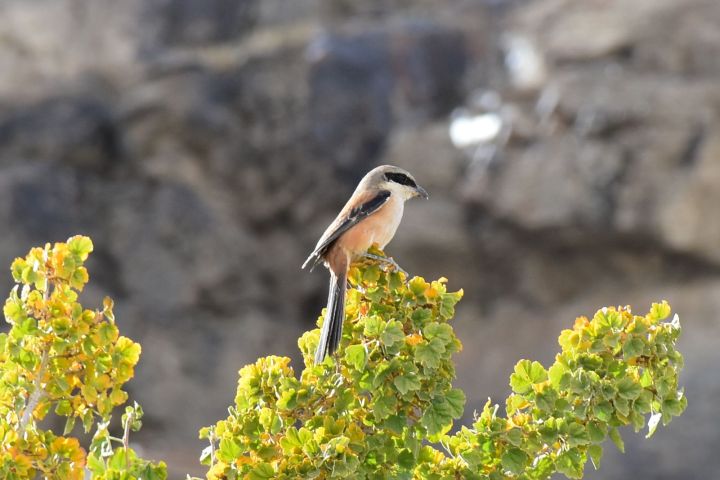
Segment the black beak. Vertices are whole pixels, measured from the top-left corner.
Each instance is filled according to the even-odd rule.
[[[418,185],[418,186],[415,187],[415,189],[418,195],[419,196],[425,199],[429,199],[429,195],[425,189]]]

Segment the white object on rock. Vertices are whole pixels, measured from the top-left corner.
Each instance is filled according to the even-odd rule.
[[[452,143],[458,148],[463,148],[475,146],[479,144],[488,143],[496,139],[502,129],[503,122],[500,116],[495,113],[487,113],[474,115],[467,112],[460,112],[453,115],[450,124],[449,133]]]
[[[512,84],[518,91],[536,91],[542,88],[546,81],[548,73],[544,57],[535,44],[531,39],[525,36],[514,34],[508,34],[503,37],[502,42],[505,53],[505,64]]]

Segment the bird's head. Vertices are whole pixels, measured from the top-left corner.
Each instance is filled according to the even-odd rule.
[[[384,165],[374,169],[367,174],[364,180],[378,188],[387,190],[405,199],[405,200],[416,197],[421,197],[426,199],[429,197],[427,191],[419,185],[411,174],[402,168],[390,165]]]

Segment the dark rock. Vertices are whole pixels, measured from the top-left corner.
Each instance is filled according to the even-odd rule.
[[[464,190],[468,198],[485,205],[492,215],[518,224],[527,229],[569,229],[586,228],[594,232],[610,224],[614,214],[613,200],[618,179],[622,177],[626,160],[619,149],[577,139],[571,136],[561,139],[552,139],[534,144],[525,149],[506,151],[504,159],[494,168],[483,173],[469,175],[469,183]]]
[[[412,112],[420,112],[421,119],[434,118],[441,118],[449,114],[461,101],[465,94],[463,80],[468,60],[464,35],[460,30],[451,28],[430,22],[410,24],[392,33],[393,66],[398,78],[397,84],[401,91],[405,102]]]
[[[158,23],[158,39],[161,45],[169,46],[186,45],[198,45],[236,40],[249,33],[258,20],[260,2],[256,0],[153,0],[150,7],[151,14],[155,17]]]
[[[27,108],[17,108],[13,112],[0,117],[0,156],[5,159],[10,158],[55,162],[98,171],[107,171],[122,158],[122,138],[112,111],[106,102],[89,97],[55,97],[40,102]]]
[[[164,183],[148,188],[143,186],[120,184],[108,186],[108,191],[114,193],[111,218],[109,224],[111,248],[122,260],[121,278],[135,306],[154,315],[157,322],[169,320],[174,312],[191,307],[196,304],[202,291],[211,285],[221,283],[222,279],[239,270],[253,249],[251,239],[235,225],[223,219],[223,213],[215,208],[191,189],[181,184]],[[237,302],[248,300],[246,285],[252,283],[252,269],[244,268],[245,277],[238,287]]]
[[[393,122],[390,102],[394,81],[391,71],[391,60],[386,37],[382,32],[352,36],[325,34],[315,39],[308,49],[311,66],[309,77],[309,110],[312,139],[319,155],[350,174],[366,171],[371,163],[382,151]]]
[[[3,167],[0,171],[0,190],[3,196],[2,223],[8,226],[13,235],[26,241],[43,244],[48,241],[64,240],[75,232],[88,229],[93,222],[93,216],[97,211],[96,206],[87,204],[84,195],[85,187],[83,183],[88,181],[88,177],[80,175],[71,169],[63,167],[38,164],[16,164]]]
[[[309,76],[310,95],[309,104],[312,138],[320,156],[329,158],[345,172],[355,176],[367,170],[371,161],[381,155],[386,145],[387,135],[398,117],[411,121],[422,121],[446,115],[457,104],[463,94],[463,79],[467,58],[463,34],[458,30],[430,22],[415,22],[391,26],[360,34],[326,33],[315,38],[307,50],[311,65]]]

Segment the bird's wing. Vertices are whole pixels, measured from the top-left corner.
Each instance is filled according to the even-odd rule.
[[[321,261],[323,256],[336,240],[345,232],[375,212],[389,200],[391,194],[388,190],[380,190],[357,206],[347,211],[347,206],[327,229],[319,241],[315,249],[306,260],[302,266],[304,268],[311,263],[311,270]]]

